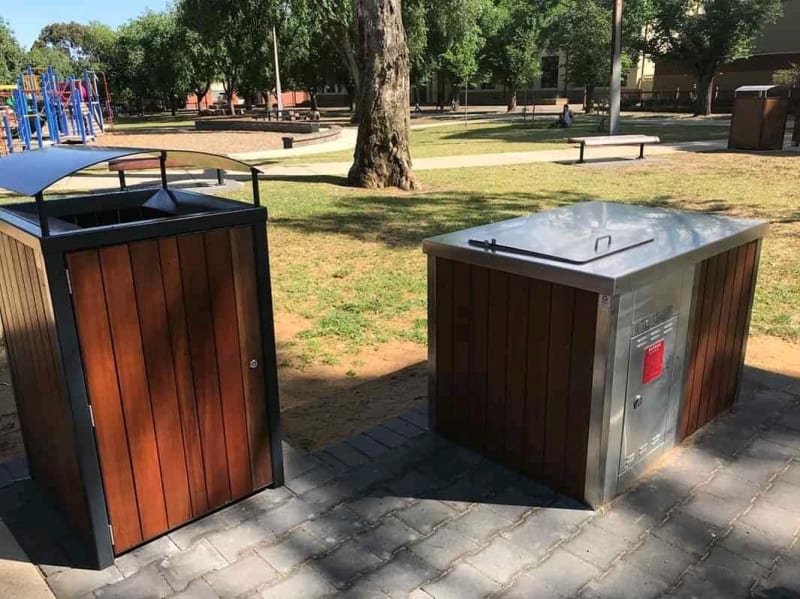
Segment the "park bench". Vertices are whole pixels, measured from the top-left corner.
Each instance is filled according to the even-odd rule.
[[[568,143],[576,143],[580,144],[580,154],[578,163],[584,163],[584,157],[585,147],[602,146],[633,146],[638,145],[640,148],[638,159],[644,159],[644,145],[659,144],[661,139],[657,136],[643,135],[611,135],[609,136],[579,137],[572,137],[568,139]]]
[[[109,171],[114,172],[118,172],[120,188],[121,192],[127,190],[125,175],[125,171],[135,171],[161,169],[161,162],[160,158],[150,157],[134,157],[132,158],[123,158],[109,161],[108,166]],[[191,166],[179,161],[168,160],[164,163],[166,168],[175,168]],[[222,170],[216,168],[217,179],[218,185],[223,185],[224,179]]]

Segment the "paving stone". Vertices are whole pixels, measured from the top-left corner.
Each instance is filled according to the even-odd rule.
[[[491,536],[499,531],[510,527],[513,523],[492,510],[485,504],[478,504],[465,514],[454,520],[446,524],[443,528],[454,530],[476,542],[480,545],[484,544]]]
[[[173,590],[154,564],[142,569],[130,577],[111,585],[95,590],[94,596],[99,599],[162,599],[173,594]]]
[[[310,558],[321,553],[326,550],[326,545],[316,537],[301,528],[294,531],[279,543],[272,545],[259,547],[254,550],[275,569],[284,574]]]
[[[800,526],[800,514],[788,511],[762,500],[758,500],[747,514],[741,519],[745,523],[765,531],[769,536],[777,542],[787,546],[792,542]]]
[[[324,450],[321,450],[315,453],[315,454],[325,466],[333,470],[336,474],[338,476],[350,470],[353,467],[346,464],[331,454]]]
[[[711,480],[698,488],[699,491],[711,494],[722,499],[744,500],[748,501],[751,499],[764,488],[764,484],[756,484],[741,478],[735,475],[729,470],[723,470],[715,475]]]
[[[793,512],[800,513],[800,490],[797,486],[784,482],[780,480],[776,480],[770,488],[762,495],[761,499],[769,503]]]
[[[800,575],[798,575],[798,565],[787,561],[781,561],[769,577],[762,581],[758,586],[754,594],[755,597],[762,597],[765,599],[791,599],[800,597]]]
[[[371,553],[362,545],[354,540],[350,540],[328,555],[315,562],[315,567],[322,572],[328,581],[339,589],[346,586],[348,582],[364,571],[377,567],[382,562],[379,558]]]
[[[736,597],[744,597],[757,579],[762,576],[766,571],[756,564],[738,556],[719,546],[714,546],[706,559],[692,567],[675,593],[679,597],[693,597],[729,599]]]
[[[597,566],[602,570],[606,570],[616,558],[630,547],[630,543],[623,538],[615,535],[601,528],[588,524],[573,538],[560,547],[582,559]]]
[[[783,463],[796,456],[797,451],[783,444],[773,442],[764,437],[766,433],[762,433],[762,435],[758,438],[741,454],[759,458],[768,461]]]
[[[4,464],[0,464],[0,489],[6,488],[11,486],[15,482],[13,477]]]
[[[765,568],[771,568],[777,556],[786,546],[759,529],[751,526],[740,520],[725,537],[718,544],[741,557],[755,562]]]
[[[796,407],[794,409],[786,411],[781,417],[780,422],[783,426],[790,428],[794,430],[800,431],[800,408]]]
[[[172,555],[162,560],[159,566],[169,584],[176,591],[181,591],[194,579],[208,572],[226,567],[227,563],[221,554],[206,540],[200,540],[188,549]]]
[[[327,484],[318,487],[303,494],[300,498],[313,508],[317,513],[323,513],[340,504],[350,499],[354,494],[351,488],[341,480],[337,479]]]
[[[787,447],[792,455],[796,456],[800,455],[800,437],[797,430],[779,425],[774,425],[768,430],[760,434],[760,438],[772,443]]]
[[[553,507],[538,510],[529,516],[524,523],[511,531],[503,534],[506,539],[530,553],[538,559],[551,549],[553,545],[565,539],[582,523],[592,515],[592,511],[576,509],[557,508]]]
[[[390,516],[385,519],[379,525],[357,537],[357,541],[371,553],[383,560],[388,560],[394,552],[410,543],[419,539],[420,535],[397,518]]]
[[[293,493],[285,486],[264,489],[240,501],[239,504],[248,506],[254,512],[262,512],[272,509],[294,497]]]
[[[592,519],[592,524],[620,537],[630,542],[634,542],[644,533],[653,527],[658,525],[659,521],[646,513],[637,512],[634,508],[620,501],[615,501],[605,512]]]
[[[396,512],[396,516],[402,520],[407,524],[422,534],[427,534],[433,530],[437,525],[454,516],[456,512],[449,507],[438,501],[430,499],[422,499],[403,509]]]
[[[132,551],[120,556],[115,559],[115,564],[125,577],[129,577],[141,569],[149,564],[163,559],[168,556],[180,551],[180,549],[168,536],[164,536],[150,542]]]
[[[657,597],[667,590],[668,585],[660,579],[652,577],[631,564],[620,562],[604,578],[592,580],[581,595],[587,598],[630,599],[645,599]]]
[[[400,418],[407,421],[424,430],[430,430],[429,423],[428,414],[417,410],[412,410],[400,416]]]
[[[388,447],[378,442],[372,438],[362,433],[347,440],[347,443],[370,458],[376,458],[384,454],[388,449]]]
[[[321,460],[316,456],[295,450],[288,452],[284,451],[284,475],[287,482],[321,465]]]
[[[441,528],[432,535],[420,542],[410,546],[410,550],[416,555],[426,561],[434,567],[440,570],[446,570],[458,558],[466,553],[477,550],[479,546],[469,538],[453,530]]]
[[[335,593],[336,589],[330,583],[325,575],[317,571],[310,565],[305,565],[281,582],[263,589],[259,592],[264,599],[317,599]]]
[[[661,521],[666,514],[686,498],[689,489],[680,485],[676,485],[674,479],[656,475],[634,488],[622,498],[621,503],[627,506],[629,512],[633,514],[645,513],[655,521]]]
[[[411,591],[440,574],[440,571],[427,562],[408,550],[403,550],[394,556],[390,562],[376,571],[369,574],[368,579],[392,598],[398,599],[407,597]]]
[[[727,463],[727,460],[710,454],[700,447],[685,446],[678,449],[678,453],[666,468],[671,472],[678,474],[682,474],[686,482],[692,481],[696,484],[706,479],[716,470]]]
[[[359,533],[364,527],[364,523],[356,513],[344,506],[339,506],[324,516],[307,522],[301,528],[316,537],[328,546],[334,546]]]
[[[225,519],[216,513],[214,513],[197,520],[169,533],[169,538],[182,550],[188,549],[198,541],[216,532],[227,529],[228,525]]]
[[[383,423],[386,427],[408,439],[414,438],[420,435],[424,434],[425,430],[410,422],[399,417],[395,417]]]
[[[427,495],[431,498],[438,499],[453,509],[460,513],[466,511],[472,504],[486,499],[489,491],[483,486],[475,485],[475,479],[470,477],[462,477],[454,482],[440,489],[434,490]]]
[[[783,482],[791,484],[796,486],[800,486],[800,461],[793,461],[790,465],[788,469],[781,475],[779,479]]]
[[[685,504],[680,507],[679,511],[720,528],[727,528],[731,521],[749,506],[750,499],[731,498],[723,499],[705,492],[699,491]]]
[[[76,568],[69,568],[62,570],[47,578],[47,583],[57,597],[65,599],[82,597],[98,588],[118,582],[123,579],[123,575],[116,566],[111,566],[103,570],[87,570]]]
[[[599,576],[601,572],[597,567],[590,564],[561,549],[557,549],[543,562],[534,569],[519,577],[504,597],[519,599],[571,597],[592,578]]]
[[[670,586],[675,585],[684,571],[695,562],[696,557],[680,548],[670,544],[652,534],[648,534],[641,545],[628,555],[624,556],[622,561],[630,564],[650,575],[661,579]]]
[[[325,448],[325,452],[330,454],[348,466],[355,467],[363,464],[369,461],[368,457],[350,445],[344,442],[340,442]]]
[[[378,587],[366,578],[362,578],[355,583],[354,585],[344,592],[337,594],[337,599],[387,599],[388,596]]]
[[[17,456],[7,461],[3,465],[8,472],[13,481],[19,481],[28,479],[31,477],[27,459],[23,456]]]
[[[769,482],[779,473],[785,468],[785,461],[764,460],[764,459],[744,454],[740,454],[731,464],[730,469],[731,473],[743,479],[754,483],[758,485],[763,485]]]
[[[393,496],[390,491],[383,489],[378,489],[371,494],[355,500],[347,504],[350,509],[357,513],[364,519],[370,522],[376,522],[380,520],[388,513],[392,511],[404,508],[410,504],[411,500],[407,498]]]
[[[533,509],[548,504],[551,498],[541,499],[532,499],[525,493],[515,488],[505,488],[497,494],[484,502],[489,509],[504,518],[512,522],[516,522]]]
[[[463,599],[482,598],[498,591],[500,586],[477,570],[465,563],[461,563],[443,577],[432,583],[426,583],[422,589],[436,599]]]
[[[172,595],[170,599],[220,599],[217,594],[204,579],[200,578],[195,580],[188,585],[186,589],[182,592]]]
[[[440,483],[437,476],[428,473],[426,476],[417,470],[413,470],[399,478],[386,483],[385,486],[392,494],[399,497],[414,498],[425,496],[429,489]]]
[[[286,503],[274,509],[267,512],[257,520],[267,527],[280,537],[294,527],[316,516],[313,506],[298,498],[293,498]]]
[[[222,599],[232,599],[257,588],[276,578],[277,574],[262,558],[255,554],[250,554],[230,565],[205,576],[206,580]]]
[[[476,554],[466,557],[465,561],[477,569],[501,584],[507,584],[520,571],[534,562],[534,557],[521,548],[510,543],[501,537],[497,537],[485,548]]]
[[[221,509],[214,513],[213,516],[223,521],[227,527],[231,527],[237,525],[246,520],[254,519],[262,514],[263,510],[251,503],[238,501]]]
[[[323,464],[294,478],[286,483],[286,487],[295,493],[299,495],[318,487],[336,477],[340,473],[327,465]]]
[[[692,445],[714,456],[729,459],[744,450],[752,440],[757,431],[743,428],[722,423],[711,423],[715,426],[708,426],[694,441]]]
[[[241,523],[229,529],[211,534],[207,538],[213,545],[225,558],[229,562],[235,562],[243,552],[255,546],[275,541],[275,534],[267,526],[258,520],[250,520]]]
[[[387,478],[391,478],[393,474],[377,466],[373,463],[367,463],[367,464],[357,467],[345,474],[341,479],[355,494],[365,490],[372,486],[387,480]]]
[[[407,439],[406,437],[382,425],[378,425],[364,431],[364,434],[384,445],[391,448],[399,447],[405,443]]]
[[[666,522],[651,530],[653,535],[672,545],[680,548],[693,554],[697,557],[704,555],[710,544],[720,536],[725,531],[718,527],[679,512],[672,513]]]

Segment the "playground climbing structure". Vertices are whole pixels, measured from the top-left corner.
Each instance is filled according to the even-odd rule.
[[[0,120],[0,153],[8,153],[40,147],[50,144],[85,144],[95,139],[105,131],[104,115],[111,116],[109,96],[104,75],[98,72],[86,71],[79,77],[61,77],[51,66],[38,73],[29,67],[18,78],[14,85],[0,87]]]

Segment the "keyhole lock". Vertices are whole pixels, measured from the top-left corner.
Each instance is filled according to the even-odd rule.
[[[641,395],[637,394],[635,397],[633,404],[633,409],[637,409],[641,406],[643,399]]]
[[[258,366],[258,361],[254,359],[250,361],[249,364],[250,369],[256,369]]]

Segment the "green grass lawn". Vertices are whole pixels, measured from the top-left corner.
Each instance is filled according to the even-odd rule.
[[[464,123],[411,130],[411,142],[412,158],[474,154],[565,149],[568,137],[604,134],[598,131],[598,122],[595,118],[579,116],[570,129],[558,129],[550,127],[555,117],[547,114],[534,123],[510,122],[499,122],[464,125]],[[640,123],[633,120],[623,120],[621,133],[659,135],[663,142],[672,142],[727,138],[728,128],[709,122],[685,124],[678,120],[667,125]],[[300,156],[279,160],[288,163],[331,162],[351,160],[352,150],[319,154],[319,156]]]
[[[184,114],[173,117],[168,113],[163,115],[148,115],[143,117],[131,116],[120,116],[116,117],[112,125],[112,130],[120,131],[159,128],[194,127],[194,119]]]
[[[266,199],[272,217],[269,231],[276,313],[302,317],[307,326],[290,341],[292,362],[297,364],[346,362],[361,347],[405,339],[424,345],[426,332],[426,263],[419,244],[429,236],[588,199],[599,199],[669,206],[690,210],[769,219],[773,224],[762,253],[761,270],[751,331],[800,342],[800,193],[797,183],[797,157],[716,153],[673,155],[665,162],[603,168],[585,168],[547,163],[531,165],[418,172],[423,189],[411,194],[393,190],[378,192],[348,188],[337,178],[324,177],[306,182],[273,180],[262,183],[262,197]]]

